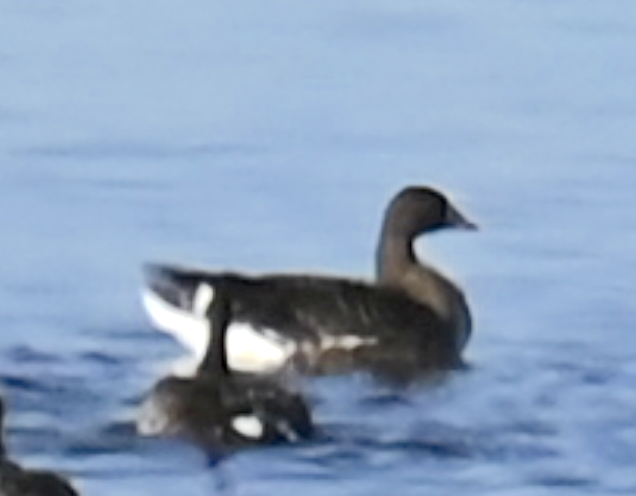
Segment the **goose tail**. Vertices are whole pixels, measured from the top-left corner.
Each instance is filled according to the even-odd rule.
[[[172,336],[185,347],[194,353],[197,357],[202,358],[205,354],[209,337],[205,314],[205,310],[214,296],[214,282],[212,277],[206,277],[202,274],[192,270],[166,264],[148,263],[143,266],[144,282],[141,295],[144,308],[153,326],[162,331]]]

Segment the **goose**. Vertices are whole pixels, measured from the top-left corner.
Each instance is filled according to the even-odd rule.
[[[78,496],[78,494],[68,481],[55,473],[50,471],[26,469],[21,467],[15,462],[9,459],[4,443],[4,426],[5,410],[4,401],[0,397],[0,496]]]
[[[232,372],[227,365],[226,338],[228,324],[232,319],[230,305],[222,284],[215,287],[204,284],[198,290],[197,312],[201,313],[209,326],[208,333],[212,337],[203,360],[196,374],[192,377],[168,376],[157,383],[143,402],[137,420],[137,430],[143,436],[163,436],[183,438],[212,452],[222,453],[243,447],[297,442],[311,438],[314,430],[309,409],[300,395],[285,388],[273,377]]]
[[[148,263],[144,266],[145,284],[142,295],[144,307],[154,326],[174,336],[200,360],[204,355],[209,337],[205,323],[196,316],[201,287],[223,285],[232,310],[233,320],[228,324],[227,349],[229,366],[234,370],[269,374],[290,365],[305,373],[329,373],[358,368],[409,366],[425,369],[453,368],[461,364],[461,353],[469,338],[472,324],[469,308],[462,290],[442,274],[416,257],[414,243],[420,235],[446,228],[476,229],[476,225],[463,216],[443,194],[429,187],[409,186],[400,191],[391,201],[385,213],[376,254],[376,282],[369,282],[355,279],[308,274],[275,274],[254,276],[232,272],[220,272],[169,264]]]

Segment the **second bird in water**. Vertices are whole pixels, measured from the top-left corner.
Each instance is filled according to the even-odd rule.
[[[211,337],[203,361],[194,377],[168,377],[158,381],[142,405],[137,422],[138,431],[143,435],[180,437],[215,453],[222,453],[237,448],[256,445],[267,445],[294,442],[310,438],[314,431],[309,409],[300,395],[284,388],[280,383],[268,378],[233,372],[228,368],[225,348],[228,325],[232,317],[229,303],[223,287],[214,288],[204,285],[199,290],[198,312],[206,319]]]

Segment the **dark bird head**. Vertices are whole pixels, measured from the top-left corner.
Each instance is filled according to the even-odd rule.
[[[393,198],[386,212],[383,228],[386,234],[396,235],[413,238],[422,233],[435,231],[443,228],[452,227],[467,229],[474,229],[478,227],[460,213],[443,194],[429,187],[410,186],[403,189]]]

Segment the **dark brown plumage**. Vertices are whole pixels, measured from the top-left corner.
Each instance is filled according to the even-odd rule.
[[[227,325],[231,317],[231,310],[225,294],[215,291],[214,299],[206,312],[208,323],[214,330],[205,357],[193,378],[166,377],[155,385],[142,406],[137,425],[141,434],[182,437],[208,450],[223,452],[250,446],[290,443],[308,439],[313,435],[314,430],[309,409],[300,394],[290,391],[271,378],[235,373],[228,369],[225,347]]]
[[[0,397],[0,496],[78,496],[78,494],[73,488],[65,479],[51,471],[24,469],[14,462],[9,460],[6,451],[4,444],[4,425],[5,409],[4,402]]]
[[[236,273],[201,270],[158,264],[146,266],[147,291],[145,300],[149,312],[159,326],[182,338],[186,330],[161,321],[167,313],[193,314],[200,284],[208,284],[228,299],[232,316],[230,326],[249,327],[276,346],[282,361],[308,373],[341,372],[360,368],[381,372],[402,369],[435,370],[453,368],[461,364],[461,353],[471,333],[471,317],[463,292],[448,279],[432,268],[419,262],[413,245],[418,236],[447,227],[475,229],[441,193],[426,187],[408,187],[395,196],[387,208],[377,250],[377,271],[375,283],[342,278],[311,275],[277,275],[249,276]],[[164,315],[152,315],[158,303]],[[258,356],[258,342],[248,352]],[[246,347],[251,344],[244,340],[236,345]]]

